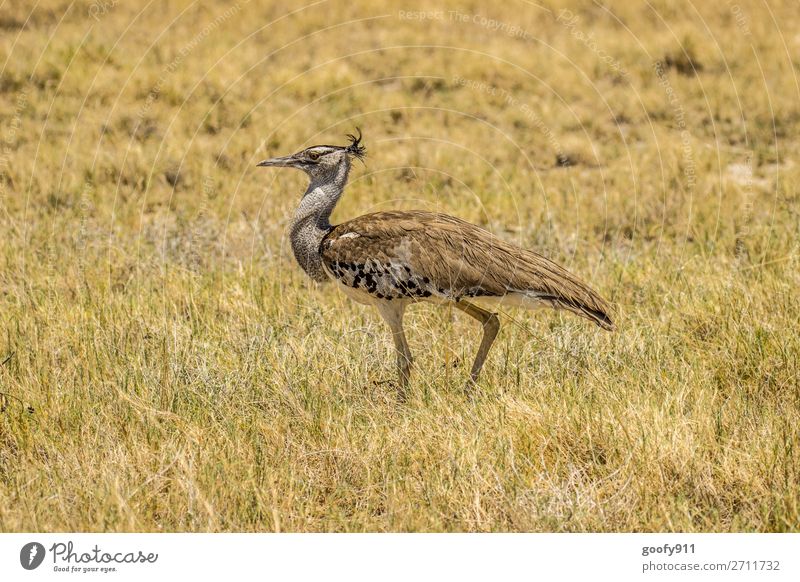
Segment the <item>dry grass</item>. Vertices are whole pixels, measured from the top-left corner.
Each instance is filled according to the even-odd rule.
[[[35,10],[5,0],[0,19],[0,230],[0,393],[0,530],[563,531],[796,531],[800,522],[800,306],[798,257],[800,109],[797,2],[616,2],[587,9],[553,4],[463,2],[424,22],[407,17],[425,3],[323,2],[304,8],[219,3],[40,2]],[[460,391],[478,340],[478,328],[459,314],[420,305],[411,313],[411,341],[418,358],[413,394],[405,406],[395,400],[392,345],[377,315],[305,280],[286,248],[285,227],[305,183],[299,173],[257,171],[255,161],[320,142],[338,142],[359,124],[371,154],[366,168],[358,166],[334,220],[385,208],[434,208],[461,216],[552,257],[588,279],[618,306],[619,332],[609,335],[565,314],[511,312],[472,400]]]

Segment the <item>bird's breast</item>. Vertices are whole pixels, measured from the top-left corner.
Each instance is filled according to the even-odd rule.
[[[326,273],[341,285],[348,295],[354,298],[358,297],[365,302],[369,299],[387,300],[404,299],[422,300],[439,296],[444,297],[446,290],[437,288],[428,277],[415,274],[409,266],[396,263],[373,260],[362,262],[336,261],[324,262]]]

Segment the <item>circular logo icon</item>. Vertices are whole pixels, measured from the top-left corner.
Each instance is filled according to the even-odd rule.
[[[45,548],[41,543],[35,542],[30,542],[23,546],[20,552],[20,562],[23,568],[27,570],[33,570],[40,566],[45,557]]]

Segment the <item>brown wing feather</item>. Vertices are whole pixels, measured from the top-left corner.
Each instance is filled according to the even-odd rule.
[[[363,264],[370,261],[404,267],[422,283],[429,285],[431,293],[457,299],[479,296],[501,297],[511,293],[519,293],[557,308],[564,308],[590,319],[606,329],[613,329],[609,304],[586,284],[563,268],[537,253],[515,246],[472,224],[448,215],[418,211],[404,212],[395,211],[364,215],[337,226],[323,240],[321,247],[323,262],[329,266],[340,264]]]

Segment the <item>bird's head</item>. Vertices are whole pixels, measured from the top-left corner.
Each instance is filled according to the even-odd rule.
[[[361,143],[361,130],[357,128],[358,136],[347,134],[351,143],[347,146],[321,145],[312,146],[292,155],[267,159],[256,165],[262,167],[290,167],[302,170],[308,174],[312,179],[328,175],[335,171],[345,163],[348,167],[352,156],[362,161],[366,153],[366,149]]]

